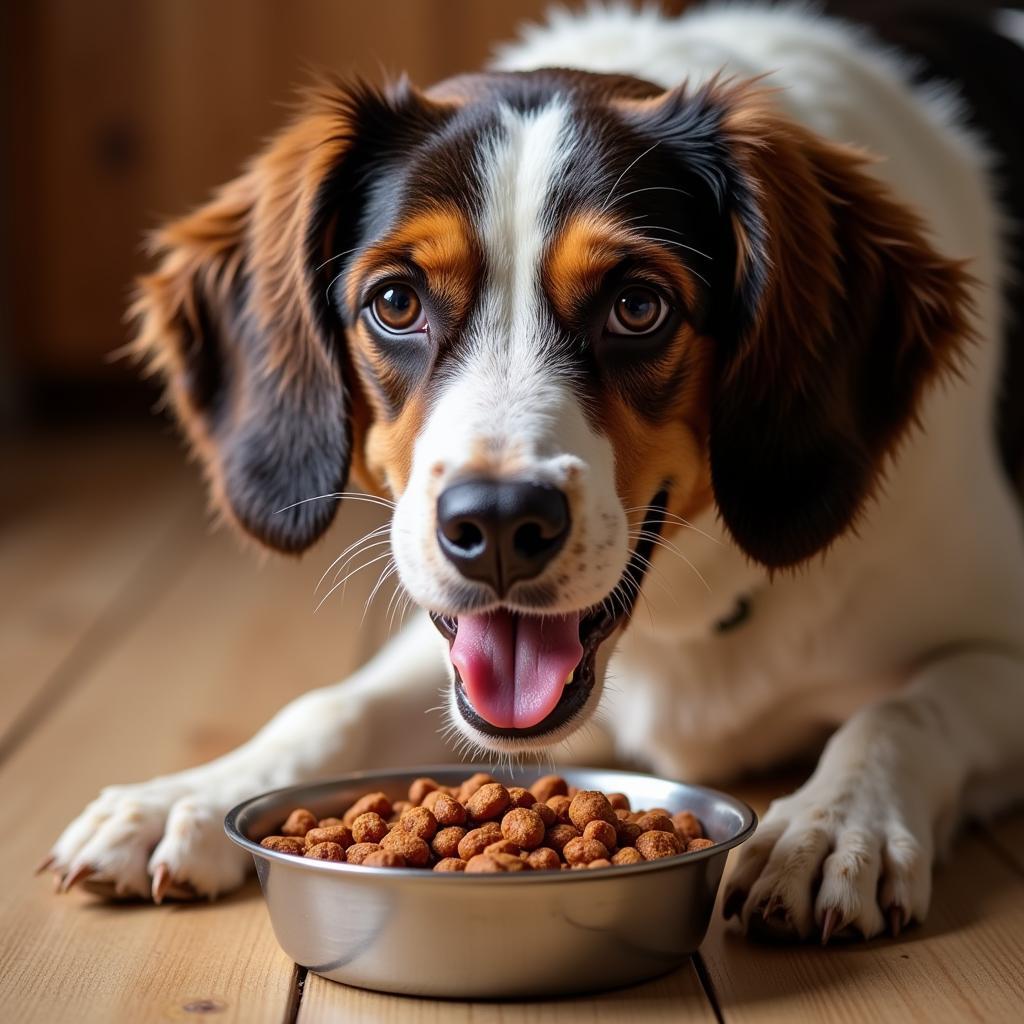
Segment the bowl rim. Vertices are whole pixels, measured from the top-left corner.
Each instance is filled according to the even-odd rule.
[[[386,877],[396,879],[413,877],[436,884],[491,884],[499,878],[502,884],[509,884],[508,879],[517,879],[513,884],[552,884],[567,880],[561,871],[489,873],[439,872],[417,868],[366,867],[361,865],[304,858],[268,849],[244,835],[239,826],[239,820],[255,803],[272,800],[290,791],[302,790],[311,796],[349,784],[406,775],[417,778],[443,772],[465,772],[468,776],[478,771],[501,772],[492,763],[434,764],[408,769],[372,770],[347,773],[325,781],[285,786],[255,795],[237,804],[224,817],[224,830],[230,840],[253,856],[282,863],[299,870],[335,872],[358,878]],[[702,791],[725,803],[740,815],[741,827],[735,835],[706,849],[631,865],[617,865],[580,872],[569,872],[575,881],[615,878],[676,869],[726,853],[751,837],[758,823],[757,815],[746,802],[714,788],[642,772],[571,765],[563,767],[566,773],[586,772],[607,773],[681,786]]]

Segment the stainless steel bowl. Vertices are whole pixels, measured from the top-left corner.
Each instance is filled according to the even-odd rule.
[[[227,836],[253,855],[277,939],[288,956],[315,973],[349,985],[402,994],[469,999],[548,996],[595,991],[644,981],[672,970],[699,946],[706,932],[728,851],[751,836],[757,820],[745,803],[711,789],[631,772],[568,768],[560,772],[571,785],[627,794],[635,808],[692,809],[716,845],[700,852],[638,865],[586,871],[464,875],[409,869],[370,868],[293,857],[261,848],[258,839],[275,832],[291,808],[306,807],[319,817],[336,814],[366,792],[383,791],[392,799],[405,798],[412,779],[427,775],[446,785],[456,785],[476,771],[493,771],[488,765],[462,765],[348,775],[332,782],[281,789],[243,802],[226,816]],[[529,786],[542,771],[493,772],[508,784]]]

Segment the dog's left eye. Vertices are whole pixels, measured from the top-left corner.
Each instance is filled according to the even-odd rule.
[[[389,284],[380,288],[371,299],[369,306],[373,317],[379,326],[387,332],[395,334],[409,334],[423,331],[426,327],[426,315],[421,301],[415,290],[405,285],[397,284]]]
[[[670,310],[668,304],[651,288],[639,285],[632,285],[619,293],[610,309],[605,328],[610,333],[618,335],[647,335],[662,325]]]

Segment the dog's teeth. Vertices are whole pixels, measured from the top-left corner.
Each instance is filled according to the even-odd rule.
[[[565,681],[565,685],[571,684],[574,680],[575,670],[572,670],[567,677]]]

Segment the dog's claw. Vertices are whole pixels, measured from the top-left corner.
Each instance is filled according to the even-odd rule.
[[[172,883],[172,876],[170,870],[166,864],[162,863],[157,865],[154,871],[153,876],[151,893],[153,902],[158,905],[161,904],[166,894]]]
[[[828,907],[825,912],[822,924],[821,939],[821,944],[823,947],[827,945],[835,931],[839,918],[839,914],[835,907]]]
[[[747,893],[741,889],[737,889],[728,894],[723,906],[723,916],[726,921],[740,913],[747,897]]]
[[[897,904],[893,904],[888,911],[888,921],[891,934],[893,938],[898,937],[904,924],[904,915],[903,908]]]
[[[44,872],[53,865],[56,859],[54,854],[50,853],[35,869],[33,873],[37,876]]]
[[[64,877],[59,886],[59,891],[66,893],[72,888],[80,882],[94,874],[94,868],[89,865],[81,865],[68,875]]]

